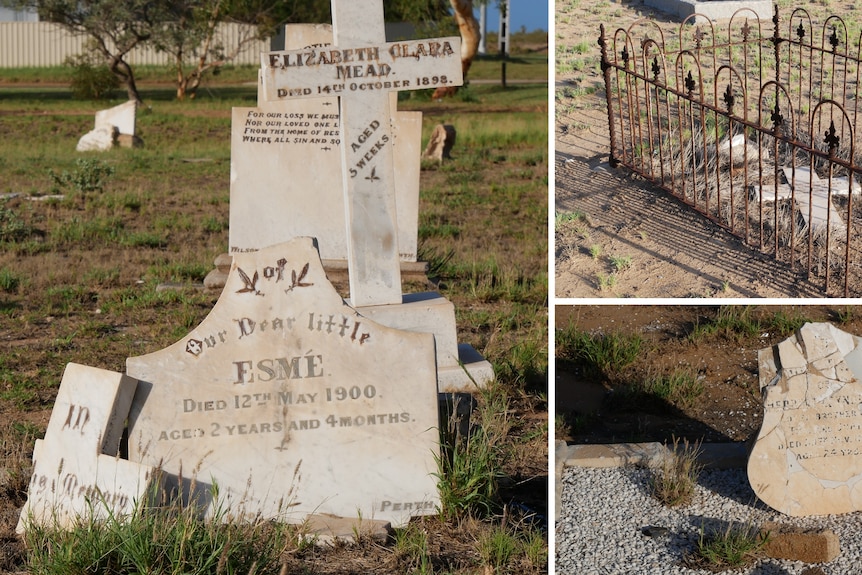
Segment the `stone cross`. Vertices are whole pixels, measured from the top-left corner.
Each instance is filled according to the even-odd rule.
[[[271,102],[286,98],[313,98],[339,96],[342,159],[345,187],[345,206],[347,226],[350,299],[352,306],[400,304],[402,300],[399,253],[397,240],[392,139],[390,127],[390,92],[460,85],[463,80],[460,59],[460,39],[456,37],[391,43],[386,43],[382,2],[378,0],[332,0],[334,46],[323,48],[262,53],[262,77],[264,97]]]

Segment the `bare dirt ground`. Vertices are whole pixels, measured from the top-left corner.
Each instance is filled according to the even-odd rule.
[[[576,443],[611,443],[629,441],[671,441],[673,437],[709,442],[745,441],[753,438],[759,429],[763,414],[757,370],[757,351],[784,340],[806,321],[829,321],[848,333],[862,334],[862,310],[845,306],[735,306],[722,308],[711,306],[557,306],[556,330],[575,329],[596,336],[609,334],[636,335],[644,339],[637,357],[630,365],[600,376],[587,373],[583,362],[573,362],[557,347],[556,400],[559,427],[557,438]],[[681,369],[695,373],[703,390],[686,401],[669,401],[653,394],[634,391],[647,379]]]
[[[667,298],[694,297],[820,297],[822,287],[807,280],[804,275],[743,244],[739,239],[624,168],[614,169],[606,166],[610,149],[604,85],[599,67],[600,53],[597,43],[601,23],[611,35],[617,28],[625,28],[640,18],[651,18],[668,34],[678,29],[679,23],[639,2],[621,3],[568,0],[556,2],[556,56],[555,205],[557,214],[555,248],[555,296],[562,298],[607,297],[644,297]]]

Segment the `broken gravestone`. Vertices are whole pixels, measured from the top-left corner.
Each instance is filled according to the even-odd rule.
[[[131,514],[137,505],[149,494],[154,477],[154,468],[118,458],[119,445],[137,381],[125,375],[91,367],[70,363],[65,370],[44,439],[36,441],[33,458],[33,472],[28,491],[28,500],[21,513],[17,531],[22,534],[27,526],[35,523],[43,526],[69,528],[88,518],[104,519],[110,516],[118,518]]]
[[[761,500],[778,511],[793,516],[836,514],[862,510],[862,382],[862,339],[842,331],[827,323],[807,323],[792,337],[771,348],[759,351],[760,384],[763,396],[764,414],[760,431],[749,456],[748,475],[751,486]]]
[[[425,150],[422,155],[422,159],[430,159],[440,162],[444,159],[451,159],[451,150],[455,144],[456,132],[454,126],[450,125],[438,124],[434,129]]]
[[[112,108],[98,111],[95,117],[95,126],[93,130],[81,137],[76,147],[76,151],[106,151],[117,145],[124,147],[135,147],[141,145],[141,140],[136,135],[136,116],[137,106],[134,101],[129,101]]]
[[[127,373],[140,380],[129,418],[129,459],[162,468],[168,488],[187,492],[188,484],[179,485],[180,478],[192,479],[200,491],[190,495],[211,512],[220,505],[234,517],[264,517],[300,523],[313,514],[385,520],[402,527],[411,516],[434,513],[440,501],[434,476],[439,442],[434,336],[385,327],[363,316],[345,303],[328,281],[311,238],[300,238],[254,252],[234,254],[226,286],[208,317],[185,338],[163,350],[127,360]],[[211,501],[207,490],[216,484],[220,501]]]

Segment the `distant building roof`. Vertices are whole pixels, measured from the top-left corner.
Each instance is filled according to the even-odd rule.
[[[0,7],[0,22],[21,21],[30,21],[34,22],[39,20],[37,12],[34,10],[14,10],[10,8]]]

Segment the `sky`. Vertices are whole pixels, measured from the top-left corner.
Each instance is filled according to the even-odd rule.
[[[537,29],[548,30],[549,10],[549,3],[538,0],[510,0],[510,33],[519,31],[521,26],[525,26],[528,32]],[[499,31],[499,13],[496,7],[496,0],[490,0],[487,11],[488,31]],[[475,12],[478,19],[479,11],[476,7]]]

